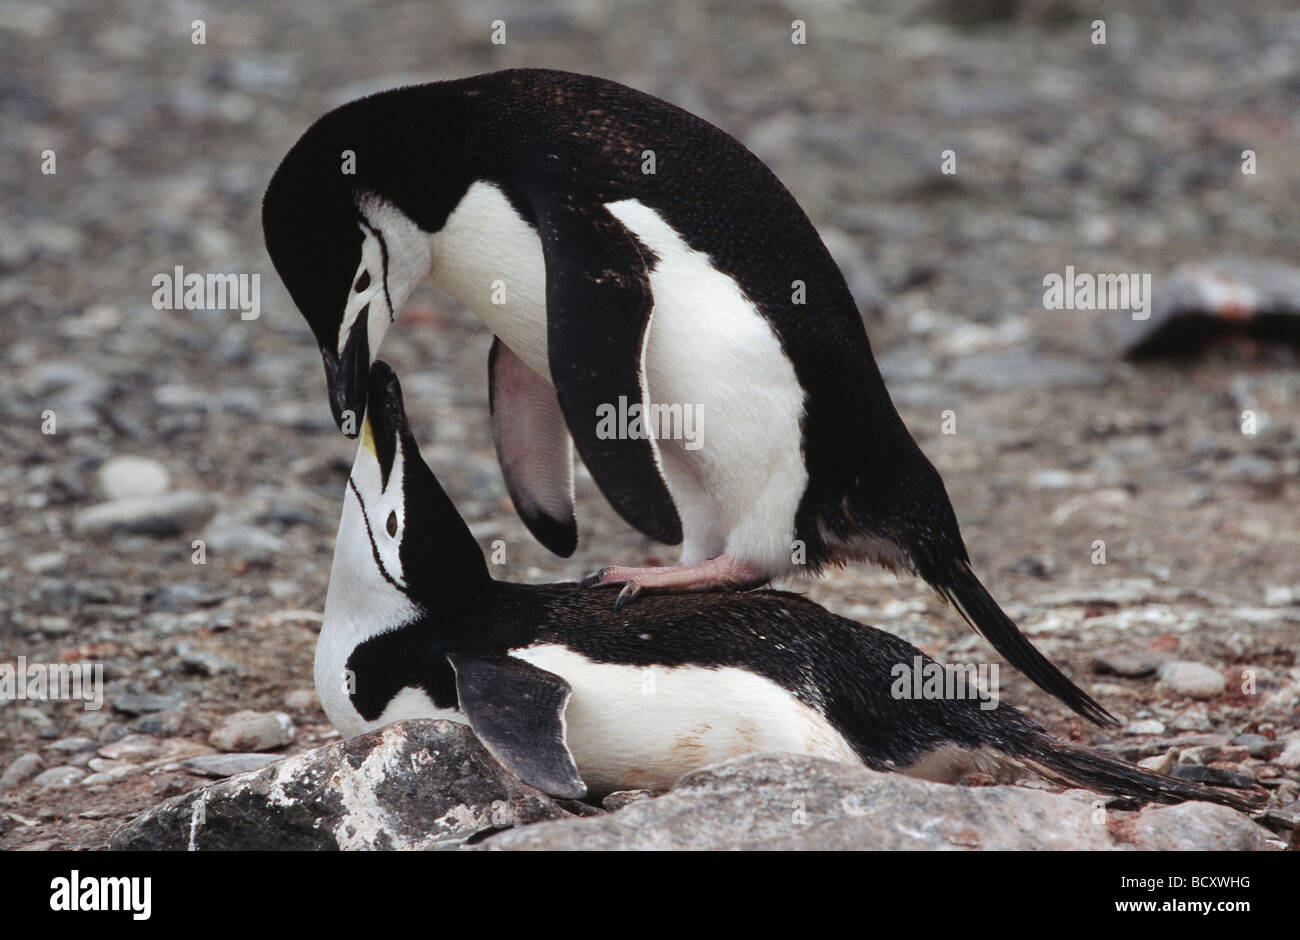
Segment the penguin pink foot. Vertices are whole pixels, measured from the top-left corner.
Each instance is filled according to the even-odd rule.
[[[615,602],[615,610],[619,610],[634,599],[644,590],[685,592],[715,590],[744,590],[758,587],[769,581],[769,576],[755,566],[726,554],[722,554],[706,561],[688,565],[656,567],[635,567],[613,566],[606,567],[580,582],[582,587],[624,585]]]

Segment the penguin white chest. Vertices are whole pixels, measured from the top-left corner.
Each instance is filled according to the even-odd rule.
[[[440,231],[429,238],[432,260],[429,279],[469,309],[534,371],[550,381],[546,333],[546,271],[541,242],[535,230],[521,217],[498,186],[480,180],[471,185]]]

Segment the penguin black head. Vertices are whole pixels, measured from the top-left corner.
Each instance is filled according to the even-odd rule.
[[[378,360],[370,370],[367,391],[368,402],[356,458],[348,482],[327,603],[327,617],[340,615],[340,607],[380,629],[389,629],[470,597],[492,583],[479,547],[449,498],[423,460],[406,418],[398,378],[387,364]]]
[[[270,181],[263,201],[262,220],[267,249],[276,269],[313,332],[322,352],[333,418],[344,433],[355,438],[366,403],[369,371],[385,334],[406,299],[431,268],[429,235],[438,230],[468,183],[447,168],[447,143],[428,139],[428,131],[412,129],[410,116],[416,109],[437,108],[447,93],[435,85],[393,90],[348,103],[319,119],[290,150]]]

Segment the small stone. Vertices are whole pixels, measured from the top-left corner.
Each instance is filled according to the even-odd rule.
[[[59,789],[73,785],[86,776],[86,771],[80,768],[68,766],[57,766],[44,771],[34,778],[33,782],[35,786],[47,789]]]
[[[230,752],[266,751],[285,746],[293,740],[295,729],[291,718],[286,713],[262,713],[250,711],[240,711],[226,717],[222,722],[209,736],[209,743],[223,751]]]
[[[1268,760],[1270,756],[1281,751],[1284,744],[1259,734],[1242,734],[1234,738],[1231,743],[1235,745],[1247,747],[1250,757],[1262,760]]]
[[[1128,677],[1138,677],[1152,674],[1171,658],[1171,654],[1161,651],[1129,647],[1112,647],[1094,652],[1091,657],[1093,672],[1118,675]]]
[[[289,692],[285,697],[284,701],[285,707],[293,711],[311,711],[317,709],[319,705],[316,692],[310,689],[297,689]]]
[[[1300,599],[1295,588],[1283,585],[1268,585],[1265,589],[1264,602],[1266,606],[1287,606],[1297,603]]]
[[[1159,677],[1179,694],[1198,699],[1208,699],[1223,694],[1227,685],[1222,675],[1217,671],[1206,665],[1197,662],[1176,660],[1165,663],[1159,668]]]
[[[1170,727],[1176,731],[1213,731],[1213,725],[1209,718],[1208,713],[1201,709],[1191,709],[1177,716],[1171,723]]]
[[[1280,754],[1275,758],[1274,762],[1283,767],[1293,770],[1300,769],[1300,736],[1290,740]]]
[[[141,497],[156,497],[168,491],[170,484],[170,476],[166,468],[159,462],[150,458],[134,456],[116,456],[105,461],[100,467],[97,475],[99,487],[106,499],[113,500]]]
[[[179,733],[183,727],[186,713],[184,705],[142,715],[130,724],[130,730],[135,733],[148,735],[167,736]]]
[[[137,765],[119,762],[102,762],[110,765],[103,770],[92,773],[80,780],[81,785],[85,787],[94,787],[111,785],[136,774],[142,769]]]
[[[68,617],[55,615],[46,615],[35,618],[24,627],[24,633],[29,634],[60,635],[71,632],[74,627],[72,619]]]
[[[1287,831],[1293,830],[1300,826],[1300,800],[1285,806],[1270,808],[1265,815],[1265,822]]]
[[[98,741],[85,737],[73,737],[58,740],[49,745],[48,749],[67,754],[73,754],[90,750],[95,750],[98,746]]]
[[[178,695],[140,694],[123,694],[116,697],[113,702],[113,707],[116,711],[129,715],[137,715],[161,711],[175,708],[184,702]]]
[[[223,658],[209,651],[195,649],[188,643],[177,644],[176,651],[180,658],[181,665],[185,672],[203,676],[215,676],[225,674],[239,675],[247,671],[243,665]]]
[[[195,757],[181,762],[181,768],[197,775],[218,778],[223,778],[261,769],[267,765],[281,759],[281,755],[258,753],[227,753]]]
[[[256,526],[227,519],[217,519],[204,530],[203,537],[208,555],[212,558],[227,558],[242,561],[252,565],[269,565],[284,549],[284,542],[277,536]]]
[[[47,574],[62,570],[66,564],[66,556],[60,551],[49,551],[28,556],[24,561],[24,566],[26,570],[34,574]]]
[[[58,730],[51,718],[41,709],[29,706],[25,706],[16,710],[16,714],[19,720],[35,731],[39,737],[46,739],[57,738]]]
[[[642,789],[626,790],[612,792],[603,799],[602,805],[605,810],[612,813],[631,804],[654,796],[653,791]]]
[[[1178,754],[1177,748],[1171,748],[1163,754],[1138,760],[1138,766],[1156,773],[1167,774],[1176,765]]]
[[[1244,747],[1236,746],[1199,746],[1183,749],[1181,753],[1181,763],[1206,765],[1222,761],[1235,763],[1247,760],[1250,752]]]
[[[35,753],[29,752],[20,755],[14,759],[0,776],[0,792],[3,792],[31,779],[36,775],[42,763],[40,756]]]
[[[197,581],[189,581],[166,584],[148,594],[147,598],[152,607],[157,611],[180,612],[196,607],[213,606],[230,596],[232,592],[226,588]],[[206,625],[208,621],[206,616],[199,624]],[[201,628],[195,625],[194,629]]]
[[[151,759],[159,753],[161,746],[155,738],[140,734],[133,734],[122,738],[117,741],[99,747],[97,753],[103,758],[116,761],[141,761]]]
[[[1170,775],[1178,779],[1215,786],[1248,789],[1254,786],[1255,781],[1252,775],[1235,770],[1219,767],[1194,764],[1179,764],[1170,771]]]
[[[1226,461],[1222,467],[1223,477],[1229,481],[1263,485],[1271,484],[1278,479],[1279,472],[1277,464],[1272,460],[1253,454],[1237,454]]]
[[[74,516],[73,527],[79,534],[91,536],[123,533],[168,536],[196,528],[212,513],[212,503],[208,495],[199,491],[183,490],[149,497],[131,497],[113,500],[81,510]]]
[[[1159,735],[1165,733],[1165,725],[1157,719],[1143,719],[1131,723],[1122,730],[1125,735]]]

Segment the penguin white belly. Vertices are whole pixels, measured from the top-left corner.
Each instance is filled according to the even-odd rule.
[[[697,438],[672,437],[658,441],[667,483],[682,519],[685,534],[681,562],[690,564],[724,552],[758,565],[774,576],[790,571],[795,514],[807,484],[800,423],[804,406],[804,391],[771,326],[733,278],[715,268],[706,254],[695,250],[652,209],[633,199],[608,204],[607,208],[658,257],[650,278],[654,304],[646,353],[647,385],[651,402],[690,407],[697,416]]]
[[[845,739],[818,713],[772,681],[742,669],[689,666],[637,666],[594,662],[562,645],[546,644],[511,651],[511,655],[564,678],[574,689],[565,713],[566,740],[580,774],[593,794],[631,788],[668,789],[686,772],[726,759],[751,753],[796,752],[859,765],[860,761]]]
[[[634,199],[607,204],[609,211],[655,253],[657,260],[650,279],[654,302],[645,357],[646,385],[651,402],[693,410],[694,428],[658,442],[665,479],[683,523],[682,563],[693,563],[725,552],[759,565],[772,575],[790,572],[795,514],[807,484],[800,425],[805,393],[772,328],[734,279],[713,267],[707,255],[694,249],[652,209]],[[496,185],[480,181],[471,186],[439,232],[430,237],[431,280],[470,309],[533,370],[550,381],[546,332],[546,272],[540,239]]]

